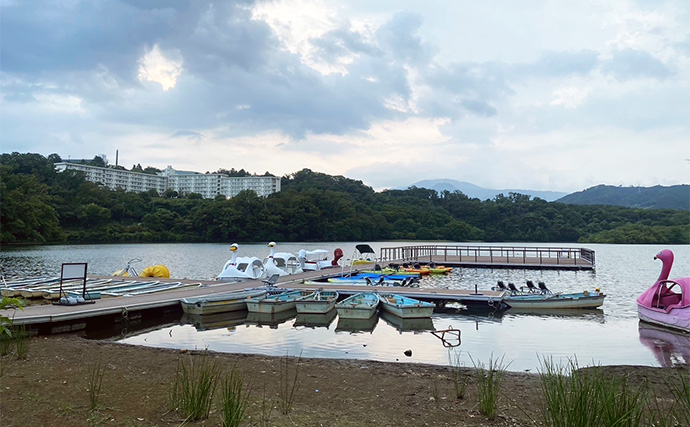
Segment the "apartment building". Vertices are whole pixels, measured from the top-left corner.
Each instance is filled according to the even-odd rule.
[[[196,193],[200,194],[205,198],[214,198],[220,195],[229,198],[233,197],[243,190],[253,190],[257,195],[265,197],[270,194],[280,191],[280,177],[264,176],[230,177],[223,174],[204,174],[196,172],[178,171],[169,166],[162,172],[156,175],[109,168],[98,167],[79,163],[62,162],[55,164],[57,170],[61,172],[68,169],[83,171],[88,181],[100,183],[111,189],[121,188],[126,191],[141,192],[153,189],[161,194],[168,190],[175,190],[181,195]]]

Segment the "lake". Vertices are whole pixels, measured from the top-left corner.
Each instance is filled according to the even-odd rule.
[[[305,357],[341,358],[469,366],[501,358],[511,371],[537,371],[545,358],[564,364],[575,357],[579,365],[629,365],[670,366],[680,363],[690,363],[690,340],[688,336],[648,328],[638,322],[635,299],[655,281],[661,269],[661,262],[652,258],[665,247],[674,251],[676,260],[670,277],[690,276],[690,245],[628,245],[574,244],[556,245],[511,243],[506,246],[546,246],[587,247],[596,251],[596,271],[541,271],[537,270],[457,268],[450,275],[423,279],[420,286],[460,289],[488,289],[499,280],[524,286],[525,280],[544,281],[553,292],[572,292],[600,288],[607,296],[602,309],[544,314],[522,313],[512,309],[497,315],[486,312],[473,313],[451,310],[435,313],[430,321],[401,322],[390,316],[380,316],[368,324],[353,325],[334,316],[318,320],[291,317],[267,319],[244,313],[201,318],[183,317],[149,332],[127,334],[120,342],[137,345],[283,356],[287,354]],[[174,278],[206,279],[215,277],[230,255],[228,244],[114,244],[110,245],[71,245],[3,248],[0,252],[0,274],[6,277],[59,275],[61,262],[87,262],[89,275],[109,275],[125,266],[130,259],[137,258],[143,260],[135,265],[139,272],[148,265],[165,264]],[[348,259],[354,252],[355,242],[328,242],[324,243],[279,243],[275,250],[295,253],[302,249],[342,249]],[[240,256],[256,256],[262,259],[268,254],[267,244],[240,244]],[[431,332],[455,328],[461,331],[461,345],[449,338],[445,343]],[[369,244],[377,251],[381,248],[428,242],[377,242]]]

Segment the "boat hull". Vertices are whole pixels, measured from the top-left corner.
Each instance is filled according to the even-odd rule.
[[[576,294],[563,294],[543,295],[539,294],[529,295],[512,295],[506,296],[504,300],[511,308],[526,309],[571,309],[594,308],[600,307],[604,301],[605,295],[600,293],[580,293]]]
[[[379,303],[379,299],[377,295],[373,294],[369,294],[368,296],[363,296],[363,294],[357,294],[346,299],[336,304],[336,308],[338,315],[341,319],[369,319],[375,315],[377,311]]]
[[[265,290],[259,290],[248,292],[234,292],[226,294],[193,298],[186,298],[179,300],[185,313],[196,315],[207,315],[227,312],[244,310],[247,308],[246,301],[247,298],[255,298],[267,295]]]
[[[429,318],[432,316],[434,308],[434,304],[420,301],[409,298],[403,298],[395,296],[382,295],[380,298],[381,302],[381,306],[383,310],[398,317],[407,319],[412,318]]]
[[[251,313],[273,314],[287,311],[295,309],[297,300],[303,298],[312,292],[308,293],[299,291],[262,298],[250,298],[246,300],[246,304],[247,310]]]
[[[296,302],[296,307],[297,313],[314,314],[324,314],[330,312],[335,306],[338,296],[338,292],[321,292],[312,298],[308,297]]]
[[[640,320],[656,325],[671,329],[690,333],[690,308],[684,308],[672,309],[667,312],[667,310],[651,308],[638,304],[638,316]]]

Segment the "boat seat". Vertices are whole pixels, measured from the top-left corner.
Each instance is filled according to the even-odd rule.
[[[521,292],[515,287],[515,285],[511,282],[509,282],[508,284],[508,288],[511,292],[513,294],[517,294]]]
[[[504,290],[502,291],[508,290],[508,289],[504,283],[503,281],[499,280],[496,287],[494,287],[494,290]]]
[[[528,290],[528,291],[533,293],[538,292],[538,290],[537,288],[531,280],[527,280],[526,282],[526,286]]]
[[[539,281],[538,284],[541,293],[546,294],[551,294],[552,292],[548,289],[543,281]]]
[[[280,276],[279,274],[273,274],[273,275],[268,278],[268,279],[262,281],[268,286],[273,286],[277,283]]]
[[[658,301],[658,307],[668,309],[670,306],[679,304],[681,302],[682,296],[679,294],[668,294],[661,296]]]

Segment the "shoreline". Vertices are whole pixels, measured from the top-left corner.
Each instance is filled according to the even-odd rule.
[[[464,367],[456,369],[460,380],[466,384],[465,396],[458,398],[455,392],[454,368],[420,363],[400,362],[395,363],[348,359],[317,359],[181,350],[141,346],[102,340],[88,340],[76,334],[30,338],[27,358],[19,361],[10,354],[0,359],[5,367],[0,383],[0,423],[4,426],[69,425],[125,425],[129,426],[180,425],[185,420],[169,408],[169,394],[180,361],[212,361],[225,370],[235,368],[241,373],[246,386],[252,389],[247,412],[248,419],[241,425],[340,425],[344,426],[377,425],[389,426],[410,425],[511,426],[538,425],[543,403],[540,374],[531,372],[506,372],[501,386],[502,392],[498,402],[498,415],[491,419],[480,413],[478,407],[477,369]],[[622,374],[639,384],[647,384],[656,390],[664,387],[664,379],[688,372],[687,368],[662,368],[642,366],[599,366],[605,374]],[[285,416],[278,410],[281,384],[295,372],[298,385],[292,411]],[[103,383],[97,410],[89,411],[89,376],[98,366],[103,369]],[[209,420],[193,422],[188,425],[218,425],[218,413],[212,412]],[[271,408],[268,422],[260,423],[267,402]],[[287,366],[289,376],[280,373]]]

